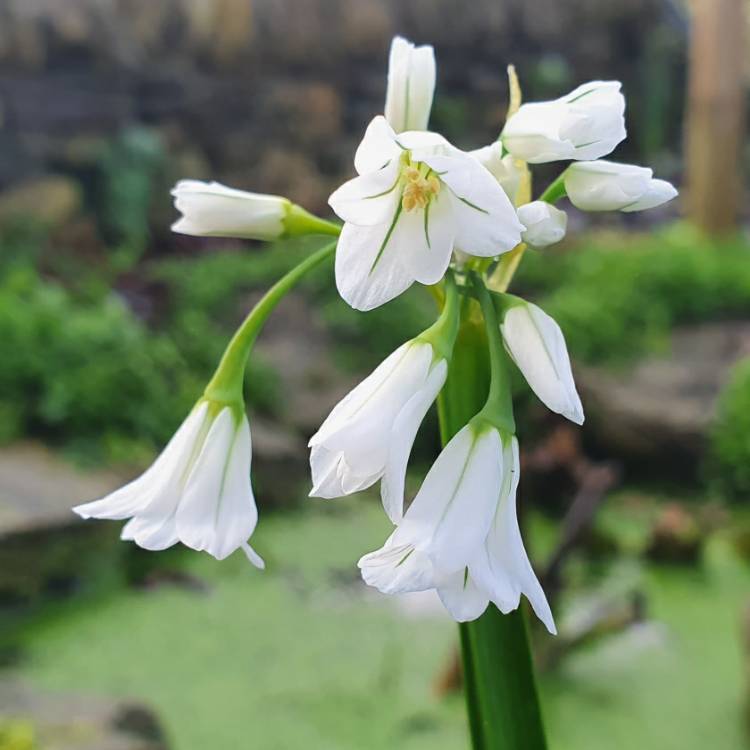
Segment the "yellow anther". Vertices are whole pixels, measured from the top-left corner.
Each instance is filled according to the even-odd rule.
[[[438,194],[440,190],[440,181],[434,174],[426,178],[419,169],[412,166],[408,166],[403,173],[406,183],[403,189],[402,196],[402,209],[408,212],[417,208],[422,209],[426,208],[432,197]]]

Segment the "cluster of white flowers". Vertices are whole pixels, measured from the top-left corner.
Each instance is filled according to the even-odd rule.
[[[556,632],[552,615],[524,548],[515,510],[520,468],[509,386],[502,373],[506,360],[514,362],[540,400],[550,409],[581,425],[584,418],[561,328],[541,308],[492,286],[492,272],[509,252],[555,244],[566,235],[567,215],[553,204],[566,195],[574,206],[587,211],[639,211],[661,204],[678,194],[671,184],[653,178],[651,169],[601,160],[625,138],[624,101],[618,82],[592,81],[553,101],[521,105],[511,112],[497,142],[471,152],[459,150],[440,135],[427,130],[436,79],[433,49],[395,38],[391,48],[385,109],[369,123],[354,158],[355,176],[330,195],[329,203],[344,227],[314,217],[285,198],[244,192],[213,183],[184,180],[174,188],[175,205],[183,215],[172,229],[186,234],[272,239],[291,234],[320,233],[338,235],[335,266],[336,285],[343,299],[356,309],[369,310],[393,299],[415,283],[438,285],[445,304],[435,325],[402,345],[334,408],[311,441],[312,496],[335,499],[379,483],[384,508],[395,529],[381,548],[358,561],[364,581],[388,594],[435,589],[452,616],[460,622],[478,617],[492,601],[504,613],[516,608],[523,593],[550,632]],[[152,467],[139,478],[103,499],[75,508],[84,517],[129,519],[121,536],[148,549],[162,549],[179,541],[221,559],[240,547],[259,568],[263,563],[247,543],[258,519],[249,477],[252,444],[240,388],[230,391],[223,386],[209,389]],[[426,476],[413,502],[404,510],[405,477],[412,446],[421,423],[446,382],[465,301],[482,311],[491,353],[492,381],[486,406],[452,437]],[[572,162],[537,200],[530,200],[528,165],[564,160]],[[227,353],[212,383],[230,382],[221,369],[232,366],[236,382],[238,357]]]

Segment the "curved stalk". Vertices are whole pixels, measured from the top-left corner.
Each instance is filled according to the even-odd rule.
[[[274,284],[251,310],[230,341],[225,351],[214,375],[205,390],[204,395],[218,402],[237,403],[243,400],[242,388],[245,366],[254,342],[268,317],[275,307],[292,288],[311,270],[332,255],[338,242],[334,241],[311,255],[292,269]]]

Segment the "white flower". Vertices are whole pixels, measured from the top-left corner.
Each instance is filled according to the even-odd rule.
[[[502,613],[507,614],[519,606],[521,593],[527,597],[535,613],[551,634],[556,634],[554,620],[543,590],[533,570],[524,546],[517,518],[516,499],[520,470],[517,439],[513,437],[503,443],[503,481],[492,525],[484,543],[476,552],[464,570],[459,571],[441,582],[437,589],[440,598],[455,620],[460,622],[474,620],[484,612],[489,602],[493,602]]]
[[[594,81],[580,86],[567,95],[552,101],[524,104],[508,119],[501,137],[505,148],[514,156],[530,163],[539,163],[569,159],[597,159],[611,152],[626,136],[624,121],[625,100],[620,92],[621,84],[615,81]]]
[[[487,146],[468,152],[475,158],[496,178],[511,202],[515,204],[522,179],[522,173],[516,164],[516,158],[509,153],[504,156],[501,142],[497,141]]]
[[[434,351],[432,344],[417,340],[406,343],[397,349],[337,405],[310,441],[313,485],[311,496],[330,498],[344,496],[367,488],[382,478],[381,492],[385,509],[394,524],[401,519],[402,514],[406,466],[416,434],[425,415],[445,382],[448,363]]]
[[[174,232],[197,236],[237,237],[264,240],[272,240],[280,237],[284,232],[284,220],[292,205],[288,199],[277,196],[247,192],[227,187],[217,182],[208,183],[194,180],[180,180],[172,190],[175,207],[184,215],[171,226]]]
[[[470,423],[457,433],[445,447],[428,473],[418,493],[395,530],[382,548],[361,558],[358,564],[365,582],[388,594],[434,588],[440,580],[464,569],[484,542],[492,522],[502,484],[504,468],[501,435],[496,429]]]
[[[653,178],[653,171],[649,168],[600,160],[579,162],[572,165],[565,171],[563,178],[567,194],[573,204],[582,210],[595,211],[620,210],[624,212],[639,211],[655,207],[672,199],[679,193],[668,181]]]
[[[464,621],[478,618],[492,600],[504,614],[518,607],[522,593],[528,597],[535,611],[551,631],[555,632],[551,612],[525,552],[516,516],[516,492],[519,475],[518,440],[483,421],[473,422],[459,432],[447,445],[429,472],[418,494],[401,522],[382,548],[361,558],[359,564],[364,581],[387,595],[435,588],[454,619]]]
[[[453,147],[440,135],[428,132],[406,132],[397,136],[384,118],[380,115],[371,122],[355,155],[355,167],[359,175],[343,185],[330,196],[329,204],[345,222],[336,252],[336,282],[341,296],[354,308],[368,311],[403,293],[415,280],[425,284],[434,284],[442,278],[449,264],[454,248],[476,256],[493,257],[511,249],[520,242],[521,225],[510,201],[492,175],[472,156]]]
[[[512,301],[504,312],[500,325],[502,335],[506,349],[534,392],[548,408],[581,425],[584,420],[582,404],[575,387],[568,353],[563,334],[558,324],[539,307],[523,300],[506,295],[504,299]]]
[[[203,400],[197,404],[152,466],[140,477],[102,499],[77,506],[73,510],[84,518],[130,519],[123,529],[122,539],[131,541],[148,550],[161,550],[180,542],[198,551],[204,550],[218,559],[223,559],[241,547],[254,565],[263,568],[263,561],[247,543],[257,524],[258,515],[250,482],[251,440],[247,418],[226,407],[218,409],[215,403]]]
[[[519,207],[518,212],[519,221],[527,228],[522,234],[523,241],[529,245],[536,247],[542,247],[559,242],[565,236],[567,225],[567,216],[565,212],[544,201],[534,201]]]
[[[432,47],[428,45],[418,47],[402,37],[395,37],[392,41],[389,58],[388,81],[385,106],[385,116],[396,133],[414,130],[426,130],[432,104],[436,75],[434,52]]]

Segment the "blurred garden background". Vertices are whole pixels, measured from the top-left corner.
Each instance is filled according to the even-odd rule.
[[[453,624],[430,595],[387,599],[361,584],[355,560],[381,544],[388,526],[375,493],[340,501],[309,500],[306,442],[335,402],[387,353],[433,321],[433,304],[421,286],[367,315],[354,313],[337,297],[330,267],[320,269],[285,301],[263,334],[246,382],[254,442],[253,480],[262,518],[255,545],[268,564],[260,574],[239,554],[222,563],[183,549],[151,554],[117,541],[119,523],[82,523],[69,507],[101,495],[145,468],[201,392],[236,324],[267,286],[319,243],[312,239],[272,247],[173,235],[170,188],[178,178],[217,179],[234,187],[277,193],[325,216],[327,195],[352,173],[352,154],[369,119],[383,108],[388,45],[396,32],[437,49],[438,87],[431,125],[463,148],[481,147],[498,136],[508,99],[506,64],[515,63],[527,100],[554,98],[593,78],[623,81],[629,138],[611,158],[646,165],[681,188],[681,199],[653,212],[599,217],[570,209],[570,232],[562,245],[527,254],[513,287],[552,314],[566,333],[588,420],[581,430],[547,413],[518,378],[522,513],[528,547],[558,616],[560,637],[532,631],[551,750],[737,750],[750,747],[750,264],[747,117],[750,65],[747,0],[473,0],[14,0],[0,2],[0,750],[382,750],[457,750],[468,746]],[[439,444],[434,416],[419,435],[409,492],[413,494]]]

